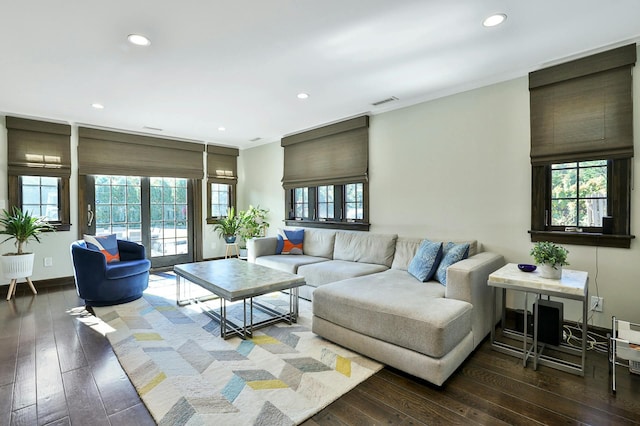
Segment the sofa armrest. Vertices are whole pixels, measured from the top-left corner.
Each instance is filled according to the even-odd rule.
[[[452,265],[447,270],[447,284],[444,297],[465,301],[473,305],[472,324],[474,347],[478,345],[489,332],[492,323],[490,319],[492,303],[496,303],[493,294],[487,283],[488,277],[494,271],[506,264],[502,255],[488,252],[482,252]]]
[[[277,237],[256,237],[258,238],[253,238],[247,241],[247,258],[248,262],[255,263],[255,259],[261,256],[272,255],[276,255]]]

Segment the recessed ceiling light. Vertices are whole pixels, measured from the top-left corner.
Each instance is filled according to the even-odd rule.
[[[505,14],[500,13],[489,16],[483,22],[483,26],[488,27],[493,27],[499,25],[505,21],[507,17]]]
[[[135,45],[142,46],[149,46],[151,43],[150,39],[143,35],[139,34],[129,34],[127,38],[129,42]]]
[[[99,103],[92,103],[91,106],[96,109],[104,109],[104,105],[103,105]]]
[[[218,126],[218,131],[221,131],[222,132],[226,130],[226,128],[222,126],[220,126],[219,128]]]
[[[305,99],[309,98],[309,95],[306,93],[299,93],[298,95],[297,93],[297,98],[301,99]]]

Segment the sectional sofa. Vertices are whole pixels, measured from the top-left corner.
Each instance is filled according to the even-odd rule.
[[[307,284],[300,291],[300,296],[313,301],[313,331],[320,336],[367,356],[441,386],[490,331],[492,294],[487,284],[488,275],[505,264],[502,255],[478,251],[477,241],[469,241],[468,257],[446,268],[446,286],[436,281],[421,282],[408,272],[409,266],[424,239],[385,234],[304,228],[302,255],[275,254],[279,245],[278,237],[264,237],[248,241],[248,261],[304,276]]]

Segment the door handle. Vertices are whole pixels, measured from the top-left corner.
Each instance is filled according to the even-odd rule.
[[[93,222],[94,216],[94,212],[92,211],[91,204],[88,204],[88,213],[87,211],[88,217],[88,221],[87,226],[90,227],[91,227]]]

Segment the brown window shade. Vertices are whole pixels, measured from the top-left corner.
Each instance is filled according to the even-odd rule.
[[[209,182],[228,184],[237,184],[237,158],[239,154],[239,149],[207,145],[207,177]]]
[[[153,137],[80,127],[79,132],[78,159],[80,175],[106,174],[113,175],[126,175],[199,179],[204,178],[203,161],[204,144],[194,143]]]
[[[71,127],[67,125],[6,116],[6,125],[8,133],[8,174],[13,176],[32,175],[70,178],[71,173],[70,144]]]
[[[284,149],[284,175],[282,181],[284,189],[301,187],[362,182],[367,182],[368,164],[368,136],[369,116],[364,116],[282,138],[281,145]]]
[[[596,159],[628,158],[633,156],[633,109],[631,68],[636,62],[636,48],[634,44],[534,72],[529,75],[531,118],[531,164],[538,165]]]

